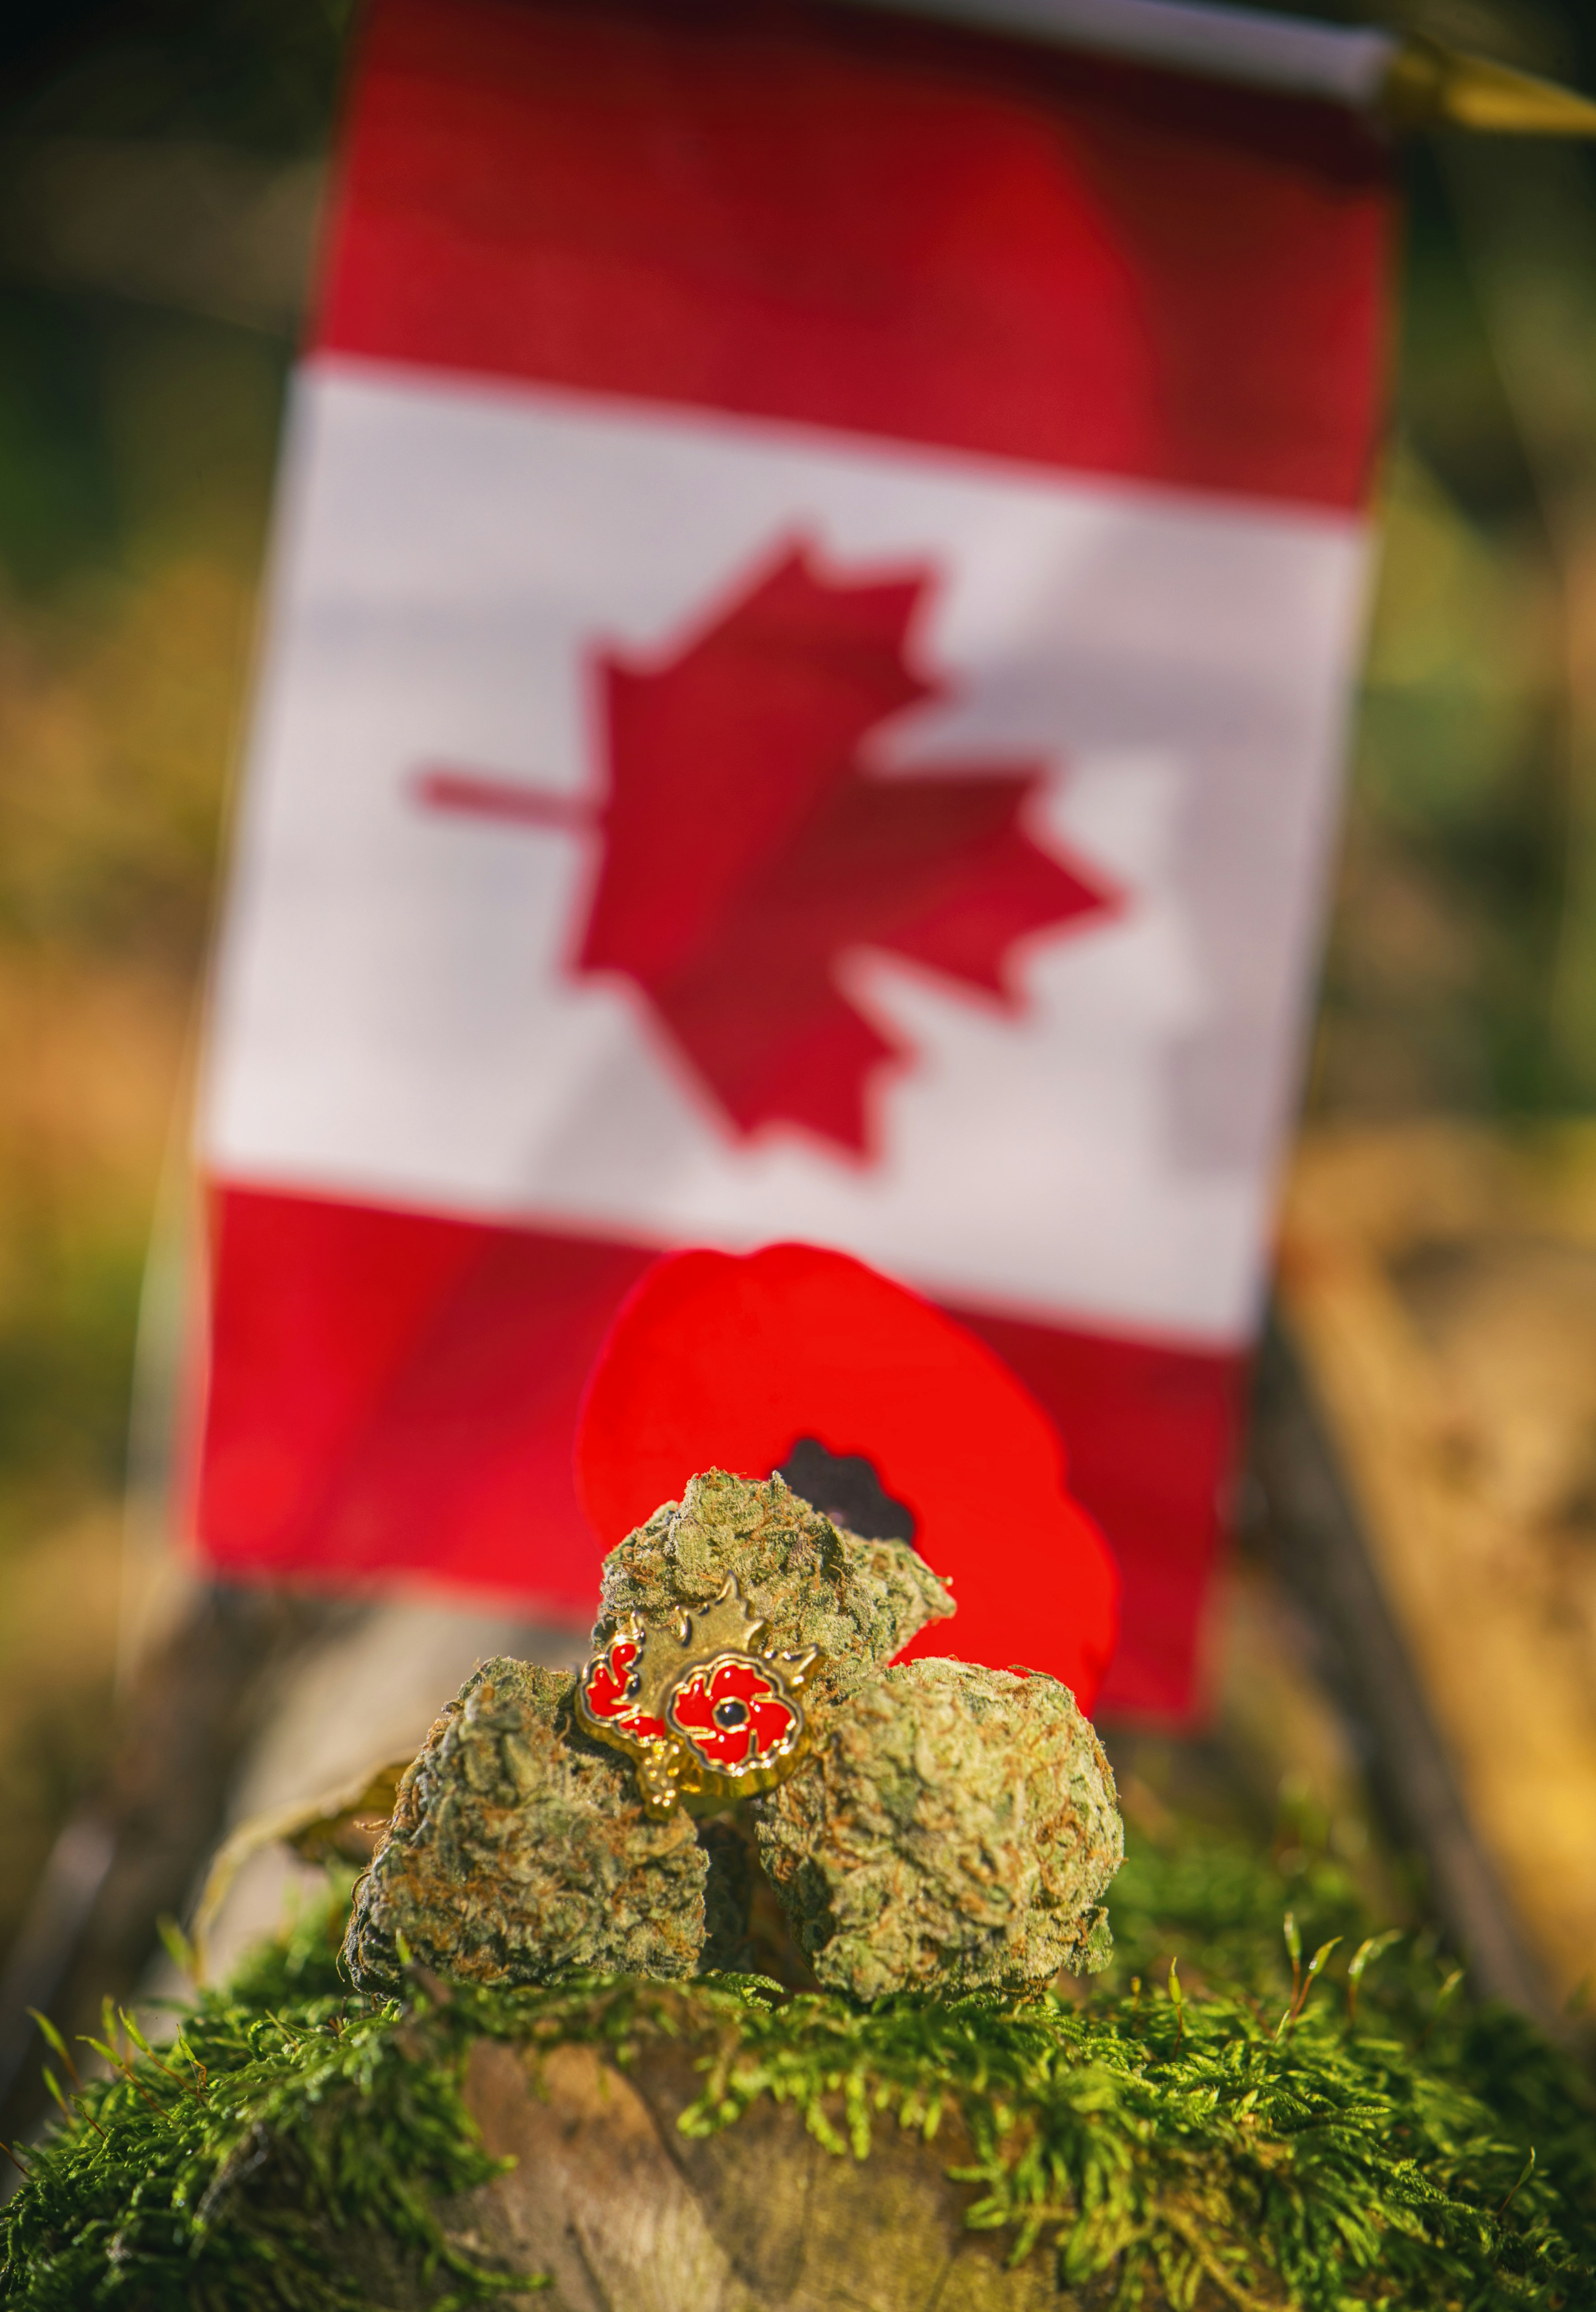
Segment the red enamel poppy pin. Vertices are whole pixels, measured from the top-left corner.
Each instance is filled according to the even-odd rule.
[[[803,1755],[809,1729],[801,1696],[820,1658],[818,1647],[780,1651],[763,1643],[767,1625],[750,1614],[733,1577],[710,1606],[662,1629],[650,1626],[634,1613],[620,1617],[609,1642],[588,1663],[578,1686],[577,1711],[586,1731],[634,1758],[645,1808],[657,1818],[668,1817],[680,1798],[728,1800],[770,1790],[789,1774]]]

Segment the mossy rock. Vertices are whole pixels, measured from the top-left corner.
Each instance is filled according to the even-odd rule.
[[[1596,2301],[1596,2100],[1580,2067],[1511,2013],[1476,2006],[1423,1937],[1345,1963],[1366,1922],[1330,1870],[1284,1880],[1262,1861],[1215,1848],[1162,1855],[1140,1848],[1115,1887],[1116,1968],[1092,1991],[904,1992],[867,2002],[734,1976],[671,1983],[634,1978],[513,1990],[440,1983],[412,1964],[399,2000],[354,1995],[334,1967],[346,1905],[306,1916],[226,1992],[204,1994],[160,2056],[107,2041],[118,2074],[68,2096],[72,2121],[24,2156],[31,2177],[0,2216],[0,2302],[32,2312],[279,2312],[503,2300],[623,2312],[809,2312],[809,2308],[1140,2307],[1142,2312],[1569,2312]],[[1293,1998],[1288,1947],[1311,1951],[1340,1934],[1344,1942]]]

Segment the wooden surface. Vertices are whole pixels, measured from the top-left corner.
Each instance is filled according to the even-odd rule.
[[[1290,1186],[1281,1245],[1281,1306],[1355,1503],[1370,1564],[1485,1854],[1505,1889],[1557,2006],[1596,1980],[1596,1132],[1573,1127],[1514,1144],[1471,1129],[1433,1126],[1404,1132],[1325,1136],[1302,1149]]]

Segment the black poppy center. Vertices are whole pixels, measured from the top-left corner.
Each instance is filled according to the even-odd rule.
[[[747,1704],[738,1697],[727,1697],[715,1704],[712,1713],[715,1724],[723,1730],[732,1731],[739,1730],[748,1722],[749,1712]]]
[[[833,1453],[812,1436],[800,1436],[777,1471],[793,1491],[821,1513],[862,1538],[914,1540],[915,1519],[908,1506],[887,1493],[873,1464],[864,1455]]]

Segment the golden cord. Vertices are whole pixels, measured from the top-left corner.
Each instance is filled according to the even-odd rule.
[[[1421,33],[1404,36],[1389,68],[1381,96],[1380,109],[1389,123],[1399,131],[1436,127],[1457,127],[1486,133],[1548,136],[1596,136],[1596,101],[1541,78],[1454,49]]]

